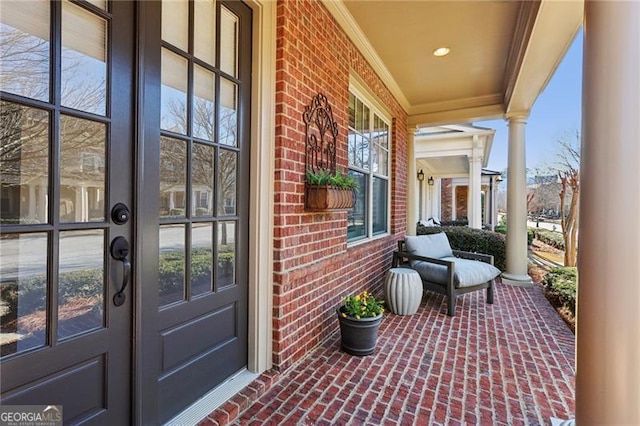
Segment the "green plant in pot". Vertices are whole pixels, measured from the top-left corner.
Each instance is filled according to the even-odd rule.
[[[305,205],[307,209],[319,211],[328,210],[342,210],[352,208],[355,202],[354,191],[358,190],[358,183],[353,177],[339,170],[333,173],[325,169],[319,169],[315,171],[307,169],[306,177]]]
[[[383,317],[384,309],[384,305],[382,301],[378,300],[368,292],[364,291],[362,293],[345,297],[342,306],[337,309],[341,333],[341,346],[343,351],[350,354],[360,356],[370,355],[374,353],[377,339],[379,326]]]

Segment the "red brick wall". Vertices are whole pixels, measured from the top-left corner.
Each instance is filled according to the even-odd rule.
[[[275,368],[286,369],[339,329],[335,311],[344,295],[366,289],[381,294],[383,276],[389,267],[396,240],[406,233],[406,147],[407,117],[401,107],[320,2],[311,1],[280,0],[277,9],[276,111],[274,263],[273,358]],[[349,248],[346,241],[347,212],[324,213],[306,212],[304,206],[305,156],[303,110],[317,93],[323,93],[328,99],[339,129],[337,156],[338,169],[347,170],[348,83],[350,70],[354,71],[392,113],[391,236]]]
[[[464,220],[469,218],[467,213],[468,207],[468,186],[464,185],[458,185],[455,189],[456,211],[456,220]]]
[[[453,216],[452,215],[452,199],[453,201],[452,192],[452,179],[447,178],[443,178],[441,181],[441,216],[440,221],[451,221]]]

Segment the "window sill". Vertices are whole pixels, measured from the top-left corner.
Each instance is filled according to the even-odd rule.
[[[387,232],[379,234],[378,234],[374,236],[357,240],[355,240],[351,242],[347,242],[347,249],[353,248],[382,239],[387,238],[391,236],[391,234]]]

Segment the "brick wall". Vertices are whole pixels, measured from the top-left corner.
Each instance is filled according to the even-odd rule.
[[[344,295],[367,289],[381,294],[383,275],[389,267],[396,240],[406,233],[406,146],[407,118],[400,106],[319,1],[278,1],[277,14],[275,198],[274,259],[273,358],[275,368],[287,369],[339,328],[335,311]],[[392,113],[391,236],[348,248],[346,238],[347,212],[324,213],[308,212],[304,209],[305,136],[302,112],[317,93],[323,93],[328,99],[339,129],[337,152],[338,169],[347,170],[348,83],[350,70],[355,72]]]
[[[444,178],[441,181],[441,216],[440,221],[451,221],[453,216],[452,215],[452,179]]]
[[[468,219],[468,212],[467,214],[468,206],[468,186],[464,185],[459,185],[455,187],[456,213],[456,220],[463,220]]]

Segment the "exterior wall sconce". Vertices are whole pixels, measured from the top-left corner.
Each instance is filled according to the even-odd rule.
[[[434,184],[434,180],[432,176],[431,175],[428,179],[428,185],[433,186]],[[424,176],[423,177],[424,179]]]
[[[425,175],[423,170],[421,168],[420,170],[417,174],[417,178],[420,182],[424,181]]]

